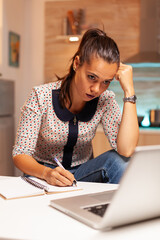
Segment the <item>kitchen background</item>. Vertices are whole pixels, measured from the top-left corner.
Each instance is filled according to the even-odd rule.
[[[92,0],[88,1],[82,0],[74,0],[70,1],[66,0],[13,0],[0,0],[0,66],[1,80],[8,80],[13,82],[14,86],[14,125],[13,130],[15,135],[18,123],[20,113],[20,109],[33,86],[38,85],[54,80],[54,74],[64,75],[69,65],[67,64],[77,48],[78,42],[70,42],[67,33],[71,33],[66,20],[68,11],[70,11],[76,16],[81,12],[81,29],[77,37],[81,38],[81,34],[90,26],[104,28],[107,33],[116,40],[120,49],[122,61],[128,64],[132,64],[134,72],[134,81],[136,92],[138,98],[137,105],[138,116],[144,116],[143,122],[143,126],[150,126],[149,119],[150,109],[160,109],[160,11],[160,0]],[[8,40],[10,31],[18,34],[20,39],[19,67],[9,66],[9,44]],[[152,144],[160,144],[160,133],[159,128],[142,128],[140,136],[139,145]],[[93,143],[95,155],[103,151],[108,148],[100,127]],[[15,174],[19,172],[12,167],[12,171],[3,170],[3,162],[7,161],[9,166],[11,158],[7,160],[3,157],[7,155],[3,153],[4,149],[0,148],[0,175]],[[114,81],[110,88],[116,93],[117,99],[122,109],[122,99],[123,95],[117,83]],[[10,144],[5,151],[11,152],[14,139],[14,135]],[[6,143],[11,138],[10,134],[6,130]],[[2,142],[4,138],[0,131],[0,140]],[[4,123],[0,125],[0,130],[5,128]],[[103,142],[105,147],[102,148]]]

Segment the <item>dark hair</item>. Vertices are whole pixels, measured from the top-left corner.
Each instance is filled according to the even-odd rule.
[[[91,57],[95,56],[104,59],[106,62],[111,63],[117,63],[118,68],[119,67],[120,61],[120,56],[118,47],[114,40],[108,36],[107,36],[105,32],[99,29],[95,28],[94,29],[90,29],[84,33],[78,49],[77,51],[71,60],[72,60],[72,62],[70,66],[68,74],[62,78],[57,77],[59,78],[57,79],[62,80],[60,95],[60,102],[63,108],[64,106],[65,108],[65,104],[69,99],[70,105],[71,108],[72,103],[70,95],[70,85],[73,78],[75,74],[75,72],[73,69],[73,63],[75,59],[76,56],[79,56],[79,66],[82,66],[86,61],[89,65]]]

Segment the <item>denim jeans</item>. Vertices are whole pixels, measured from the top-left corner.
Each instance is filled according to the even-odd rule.
[[[87,161],[87,162],[80,165],[79,166],[68,169],[72,174],[74,174],[76,180],[79,181],[92,182],[111,183],[118,184],[127,166],[127,159],[120,155],[114,150],[110,150],[102,154],[97,157]],[[55,168],[55,166],[51,166],[50,164],[43,164],[46,166],[50,167]]]

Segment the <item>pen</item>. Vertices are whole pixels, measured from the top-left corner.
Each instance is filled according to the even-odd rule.
[[[55,163],[56,162],[58,166],[64,169],[65,169],[63,166],[55,156],[54,158]],[[77,186],[77,181],[75,179],[73,182],[73,185]]]

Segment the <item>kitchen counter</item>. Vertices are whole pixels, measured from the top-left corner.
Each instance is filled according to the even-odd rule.
[[[140,132],[141,133],[151,133],[160,134],[160,127],[141,127],[139,128]]]

